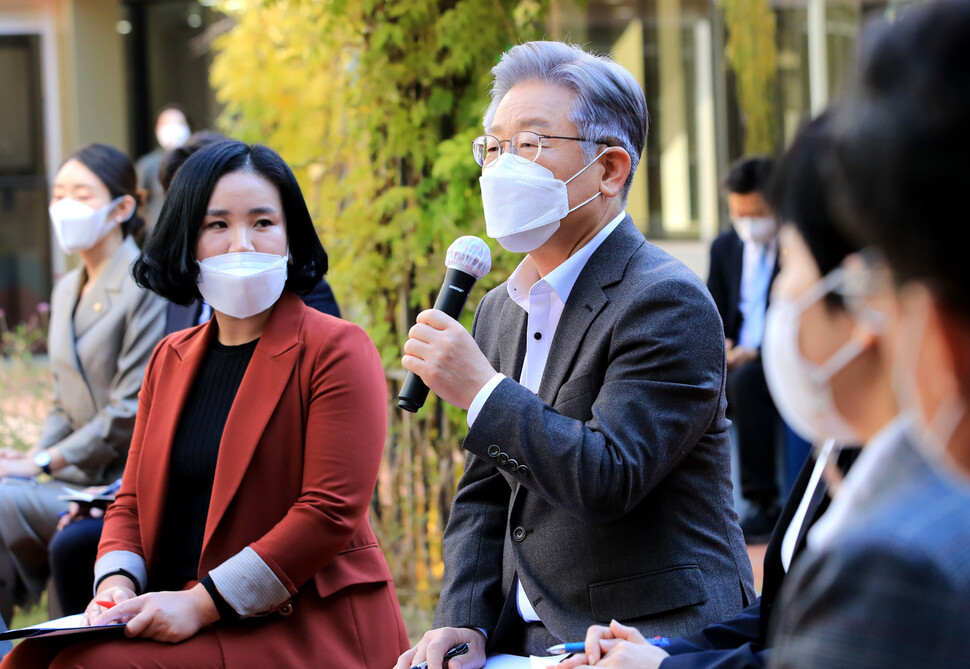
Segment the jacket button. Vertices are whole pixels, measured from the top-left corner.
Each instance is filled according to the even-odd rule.
[[[279,608],[278,612],[282,616],[290,616],[293,612],[293,608],[292,603],[288,602]]]
[[[499,464],[504,466],[508,463],[510,459],[507,453],[502,452],[498,454],[497,460]]]
[[[518,467],[518,472],[523,476],[528,474],[530,470],[527,466],[523,465],[522,465]]]
[[[522,542],[526,538],[527,532],[525,528],[521,526],[518,526],[513,529],[512,534],[512,538],[517,542]]]
[[[493,458],[499,455],[501,449],[497,445],[493,444],[488,447],[487,452],[488,455]]]
[[[517,460],[513,459],[515,458],[511,458],[508,460],[508,464],[510,468],[513,472],[517,470],[519,466]]]

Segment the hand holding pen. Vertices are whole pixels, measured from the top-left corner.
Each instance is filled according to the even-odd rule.
[[[462,643],[452,648],[444,655],[442,662],[444,666],[450,659],[467,653],[469,648],[468,643]],[[427,669],[428,665],[428,661],[426,660],[410,669]]]
[[[444,627],[427,631],[417,644],[400,655],[393,669],[416,669],[481,669],[485,664],[485,646],[486,636],[481,630],[465,627]]]
[[[561,653],[576,652],[580,654],[572,656],[553,666],[568,669],[591,666],[601,667],[609,669],[651,669],[659,666],[669,654],[661,648],[670,644],[670,640],[665,637],[655,637],[647,639],[635,628],[622,625],[614,620],[609,627],[593,626],[588,629],[586,642],[575,644],[561,644],[547,650],[551,653]]]

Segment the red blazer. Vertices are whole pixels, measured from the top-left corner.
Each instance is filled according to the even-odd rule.
[[[344,667],[390,667],[409,645],[386,562],[369,524],[368,507],[375,485],[385,440],[387,401],[383,370],[373,343],[358,326],[309,309],[294,295],[285,291],[271,314],[235,397],[221,440],[199,567],[200,577],[249,545],[289,590],[291,600],[262,616],[214,626],[229,666]],[[144,557],[151,579],[165,507],[171,447],[183,406],[216,329],[214,318],[209,324],[172,334],[159,344],[149,364],[139,399],[136,427],[121,488],[107,515],[98,554],[126,550]]]

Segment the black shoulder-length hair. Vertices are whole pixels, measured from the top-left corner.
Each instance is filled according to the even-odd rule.
[[[842,231],[833,190],[832,162],[834,147],[832,132],[832,110],[827,110],[801,128],[781,161],[766,191],[766,198],[780,224],[793,226],[803,238],[822,276],[826,275],[840,265],[846,257],[861,250],[863,245]],[[831,292],[825,296],[825,302],[829,307],[845,308],[841,297]]]
[[[196,240],[216,183],[226,174],[244,171],[256,174],[273,184],[278,190],[282,204],[291,259],[285,288],[301,295],[308,293],[318,284],[328,268],[327,255],[316,233],[300,188],[291,170],[276,152],[264,146],[229,140],[203,148],[188,158],[175,175],[152,234],[131,271],[138,284],[173,302],[184,305],[201,298],[197,285],[199,270],[195,255]]]

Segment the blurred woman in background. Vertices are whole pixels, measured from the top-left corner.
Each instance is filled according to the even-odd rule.
[[[103,144],[89,144],[71,155],[57,171],[49,213],[57,241],[65,253],[79,255],[81,266],[66,273],[53,290],[48,348],[53,384],[53,405],[37,445],[28,454],[10,450],[0,453],[0,585],[0,614],[9,621],[14,604],[26,606],[38,600],[48,575],[47,546],[56,528],[59,515],[68,505],[57,498],[65,493],[62,483],[84,486],[107,484],[122,474],[135,423],[137,396],[151,352],[163,335],[165,301],[135,284],[129,269],[139,252],[131,236],[143,223],[135,214],[139,196],[134,168],[123,152]],[[35,478],[46,473],[54,480],[42,483]]]

